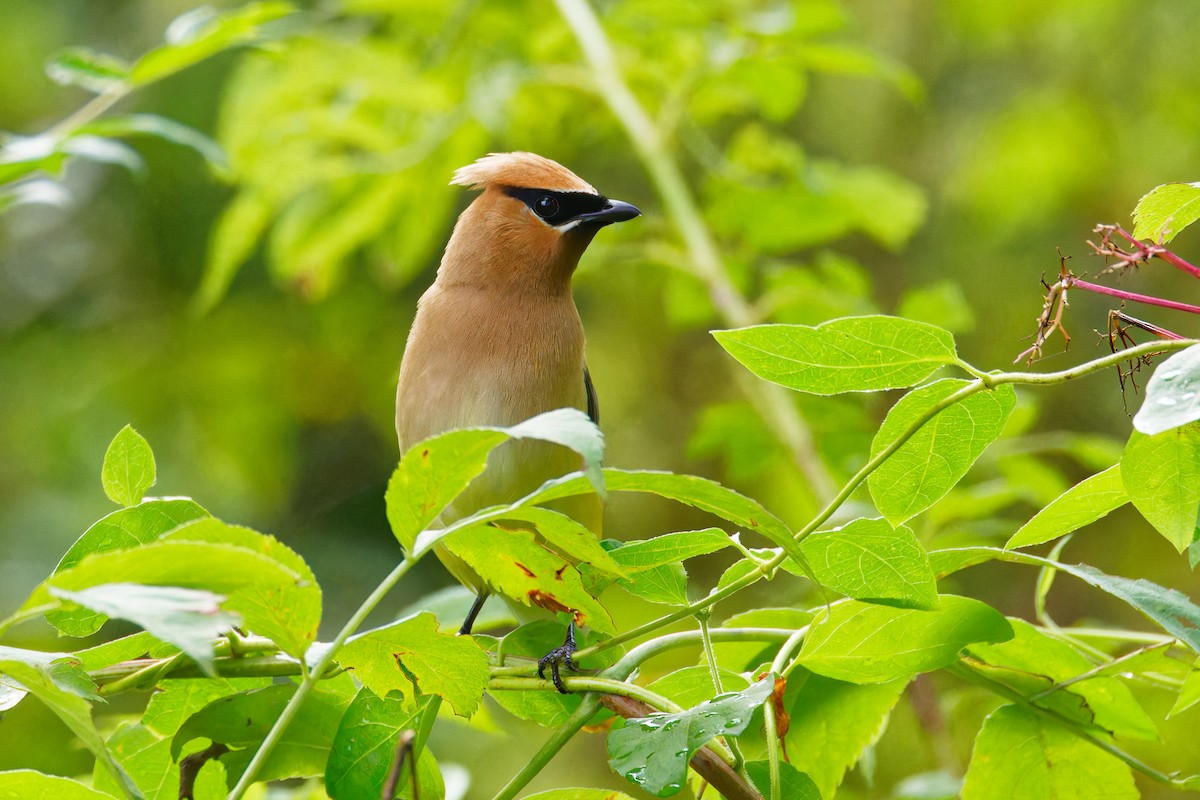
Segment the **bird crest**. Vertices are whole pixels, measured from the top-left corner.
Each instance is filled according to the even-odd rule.
[[[492,153],[456,170],[450,184],[481,190],[494,186],[517,188],[534,188],[554,191],[598,193],[594,188],[565,167],[550,159],[528,152],[513,152],[509,153]]]

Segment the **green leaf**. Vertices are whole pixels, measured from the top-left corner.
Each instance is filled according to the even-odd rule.
[[[554,691],[494,690],[488,693],[500,706],[518,718],[534,722],[548,728],[556,727],[563,724],[580,705],[580,694],[563,695]],[[537,660],[563,643],[564,630],[562,625],[550,620],[538,620],[521,626],[504,637],[503,646],[505,654]],[[590,661],[580,666],[586,669],[594,666]]]
[[[460,529],[444,539],[447,548],[479,575],[499,594],[525,605],[532,605],[552,611],[569,611],[579,626],[590,625],[600,633],[615,633],[614,623],[608,613],[585,588],[579,570],[569,561],[543,547],[531,532],[520,530],[507,530],[486,524]]]
[[[158,541],[135,548],[90,555],[75,566],[55,574],[31,595],[22,610],[52,603],[50,587],[75,591],[112,582],[138,582],[148,585],[205,589],[228,597],[225,608],[240,613],[248,628],[279,643],[304,641],[312,633],[304,618],[297,620],[292,609],[308,606],[306,596],[316,589],[300,576],[277,561],[245,548],[204,542]],[[55,622],[66,635],[83,636],[98,630],[106,618],[93,613]]]
[[[1200,345],[1195,345],[1185,350],[1172,354],[1156,368],[1147,385],[1143,402],[1133,419],[1134,428],[1144,434],[1151,436],[1200,420]]]
[[[207,517],[210,513],[190,499],[147,500],[136,506],[115,511],[92,525],[72,546],[63,557],[55,569],[56,573],[75,566],[87,555],[135,547],[155,540],[165,533],[187,522]]]
[[[217,699],[189,718],[172,738],[171,755],[177,761],[184,746],[195,738],[202,738],[225,744],[231,751],[219,759],[227,768],[228,783],[234,784],[298,687],[290,683],[267,687]],[[306,699],[258,774],[257,780],[266,781],[297,777],[311,777],[323,774],[335,733],[356,692],[352,679],[345,674],[337,678],[320,681]]]
[[[73,656],[84,670],[90,671],[144,656],[152,649],[161,645],[160,640],[144,630],[88,649],[76,651]]]
[[[122,727],[109,738],[107,745],[119,763],[147,794],[151,798],[174,798],[178,796],[180,778],[178,765],[171,754],[171,740],[176,732],[189,717],[221,697],[270,685],[271,678],[213,679],[165,680],[154,693],[140,722]],[[196,786],[198,799],[222,797],[227,793],[225,770],[219,762],[211,762],[199,773]],[[96,788],[119,795],[119,789],[104,772],[98,770],[93,774]],[[193,749],[202,749],[203,745],[197,744]]]
[[[1200,218],[1200,183],[1168,183],[1154,188],[1140,199],[1134,211],[1135,228],[1132,235],[1136,238],[1162,244],[1170,242],[1177,234]]]
[[[713,699],[718,693],[713,684],[711,668],[706,665],[701,665],[685,667],[658,678],[649,684],[648,688],[684,708],[691,708]],[[720,668],[723,693],[728,692],[745,691],[751,683],[745,675]]]
[[[977,738],[962,792],[962,800],[1009,800],[1017,796],[1025,800],[1065,800],[1069,798],[1119,800],[1139,798],[1130,767],[1112,755],[1088,743],[1064,728],[1046,721],[1030,711],[1007,704],[988,715]]]
[[[798,661],[810,670],[825,676],[856,683],[880,683],[938,669],[956,662],[962,649],[972,643],[1005,641],[1013,636],[1009,623],[998,611],[977,600],[951,595],[940,595],[939,610],[927,611],[893,608],[850,600],[834,603],[819,615],[803,644]]]
[[[106,137],[121,137],[135,135],[147,135],[192,149],[220,174],[227,174],[230,169],[228,157],[220,145],[204,134],[188,126],[167,118],[151,114],[130,114],[97,119],[79,128],[77,132]]]
[[[247,625],[276,642],[284,651],[297,658],[303,657],[309,646],[315,641],[322,613],[322,594],[313,572],[300,556],[275,538],[244,527],[229,525],[213,517],[194,521],[176,528],[163,537],[164,542],[183,541],[232,545],[268,558],[296,574],[299,579],[281,591],[244,587],[234,591],[225,606],[245,615]]]
[[[261,25],[292,13],[293,8],[287,2],[256,2],[222,13],[215,13],[210,9],[202,8],[188,13],[173,21],[167,33],[168,43],[143,55],[130,69],[130,81],[135,86],[142,86],[161,79],[223,51],[239,45],[252,43],[262,38]]]
[[[45,67],[46,75],[57,84],[78,86],[98,94],[123,88],[128,81],[129,73],[129,65],[115,57],[88,49],[75,47],[62,50],[50,58]]]
[[[1029,698],[1032,704],[1055,711],[1086,726],[1095,726],[1110,733],[1153,741],[1159,739],[1157,729],[1127,686],[1114,677],[1098,675],[1063,686],[1058,685],[1094,670],[1095,664],[1065,641],[1046,635],[1021,619],[1010,619],[1014,634],[1011,640],[998,644],[975,644],[968,648],[969,656],[983,662],[985,674]],[[969,666],[976,668],[983,665],[968,661]]]
[[[739,735],[748,727],[755,710],[771,695],[774,682],[773,676],[769,676],[741,692],[728,694],[677,714],[652,714],[644,718],[627,719],[623,727],[610,732],[608,739],[609,764],[616,772],[651,794],[663,797],[679,792],[686,780],[688,762],[694,752],[718,735]]]
[[[904,680],[878,684],[858,685],[830,679],[797,669],[789,679],[784,694],[784,702],[790,717],[790,724],[785,739],[790,762],[797,769],[811,777],[825,798],[833,797],[845,774],[884,732],[892,709],[901,697],[908,682]]]
[[[379,697],[387,697],[390,691],[399,691],[411,702],[423,695],[435,694],[444,698],[460,716],[469,717],[474,714],[487,686],[488,676],[488,658],[473,638],[440,633],[434,614],[423,613],[413,617],[355,637],[346,643],[337,653],[336,660]]]
[[[1151,436],[1136,432],[1132,433],[1121,459],[1121,476],[1133,504],[1152,526],[1182,553],[1195,538],[1197,516],[1200,509],[1200,424],[1194,423]]]
[[[105,455],[102,470],[102,481],[105,492],[109,498],[120,505],[127,507],[139,504],[147,489],[154,484],[156,476],[154,457],[149,445],[133,428],[127,425],[112,440]]]
[[[780,796],[789,800],[821,800],[822,796],[816,784],[810,776],[800,771],[792,763],[780,761]],[[746,762],[745,768],[751,780],[764,797],[770,797],[770,769],[768,760]]]
[[[413,445],[405,453],[389,482],[386,496],[388,520],[398,541],[413,557],[422,554],[441,538],[441,534],[430,535],[417,542],[417,535],[426,529],[484,469],[491,451],[508,439],[538,439],[569,447],[585,458],[585,472],[592,488],[601,492],[605,483],[599,466],[603,455],[603,438],[597,426],[579,409],[565,408],[544,413],[509,428],[476,428],[453,431],[435,436]]]
[[[594,569],[612,575],[623,576],[624,572],[609,552],[602,547],[594,532],[570,517],[552,510],[535,506],[530,506],[506,511],[504,517],[489,523],[495,527],[518,530],[527,529],[539,536],[546,544],[575,561],[585,563]]]
[[[929,552],[930,565],[936,577],[940,579],[963,569],[997,559],[1003,556],[1004,551],[998,548],[964,547],[966,548],[951,548]]]
[[[736,359],[760,377],[798,391],[821,395],[855,391],[877,391],[912,386],[927,378],[943,366],[956,363],[957,356],[952,335],[947,331],[925,323],[888,316],[860,316],[832,320],[813,327],[798,325],[762,325],[712,333],[718,342]]]
[[[0,800],[112,800],[112,796],[89,788],[71,779],[43,774],[32,770],[23,769],[0,772]]]
[[[757,502],[711,480],[695,476],[656,471],[626,470],[607,468],[602,471],[608,491],[649,493],[694,507],[740,526],[743,530],[754,531],[766,537],[776,545],[789,547],[789,552],[797,550],[789,527]],[[540,489],[534,501],[540,504],[590,491],[584,478],[573,478]]]
[[[674,563],[654,567],[636,572],[629,577],[617,581],[618,586],[633,595],[649,602],[677,606],[687,605],[689,601],[687,594],[687,572],[682,564]]]
[[[609,553],[615,563],[627,573],[631,573],[681,562],[688,559],[718,551],[733,545],[729,535],[719,528],[708,528],[700,530],[668,533],[650,539],[625,542]]]
[[[202,314],[209,312],[224,297],[238,270],[250,257],[260,243],[275,210],[270,201],[259,192],[243,188],[236,195],[227,207],[211,232],[207,258],[202,278],[193,302],[196,309]]]
[[[861,601],[921,609],[935,609],[938,603],[936,583],[925,552],[910,529],[904,526],[893,527],[882,519],[859,519],[837,529],[815,533],[803,541],[801,546],[821,584],[835,591]]]
[[[775,628],[792,631],[797,630],[811,623],[813,619],[812,612],[795,608],[758,608],[731,616],[720,624],[722,628],[748,627],[753,628]],[[768,650],[777,650],[778,645],[767,641],[719,641],[712,644],[718,665],[737,672],[749,671],[774,657],[766,655]]]
[[[1175,703],[1167,715],[1168,719],[1200,703],[1200,669],[1193,669],[1186,675]]]
[[[54,665],[13,659],[13,648],[1,648],[0,653],[0,674],[5,675],[19,683],[23,689],[36,697],[60,719],[94,756],[98,762],[122,788],[124,794],[137,800],[143,800],[144,796],[108,750],[93,721],[91,704],[79,694],[79,689],[74,685],[63,686],[63,674],[55,672]]]
[[[870,494],[878,509],[889,522],[898,524],[925,510],[953,488],[990,443],[999,437],[1015,405],[1015,392],[1009,384],[990,391],[977,392],[943,409],[926,422],[867,478]],[[894,442],[900,434],[944,400],[969,385],[968,381],[943,379],[909,392],[890,409],[871,446],[872,458]]]
[[[50,592],[55,596],[109,617],[129,620],[160,639],[177,646],[195,661],[206,674],[215,676],[213,664],[213,640],[240,623],[240,618],[220,609],[225,598],[207,591],[174,587],[151,586],[129,583],[112,583],[94,586],[75,592],[51,587]]]
[[[1005,544],[1005,549],[1014,549],[1048,542],[1085,526],[1105,516],[1130,501],[1121,476],[1120,465],[1115,465],[1080,482],[1049,503],[1015,533]]]
[[[381,797],[403,732],[416,726],[415,712],[400,700],[377,696],[365,688],[358,692],[339,724],[330,752],[325,775],[326,790],[334,800],[350,800]],[[429,747],[424,747],[421,752],[417,775],[420,797],[441,797],[445,794],[441,776]],[[397,785],[400,798],[411,798],[411,759],[407,759]]]

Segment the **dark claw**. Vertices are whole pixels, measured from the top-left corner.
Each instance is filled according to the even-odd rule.
[[[539,678],[545,679],[545,669],[548,664],[551,669],[551,679],[559,693],[564,694],[570,693],[563,683],[560,674],[560,664],[565,666],[573,672],[577,672],[580,670],[571,658],[578,648],[575,641],[575,632],[574,621],[569,624],[566,637],[563,645],[551,651],[539,660],[537,673]]]

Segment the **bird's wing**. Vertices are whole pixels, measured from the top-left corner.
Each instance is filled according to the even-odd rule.
[[[588,416],[594,423],[599,424],[600,418],[598,399],[596,391],[589,370],[585,364],[583,372],[584,383],[586,392],[586,411]]]

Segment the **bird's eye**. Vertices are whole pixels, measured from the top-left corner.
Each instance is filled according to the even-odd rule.
[[[534,210],[541,218],[545,219],[554,215],[558,212],[560,207],[557,199],[550,195],[543,195],[536,200],[534,204]]]

